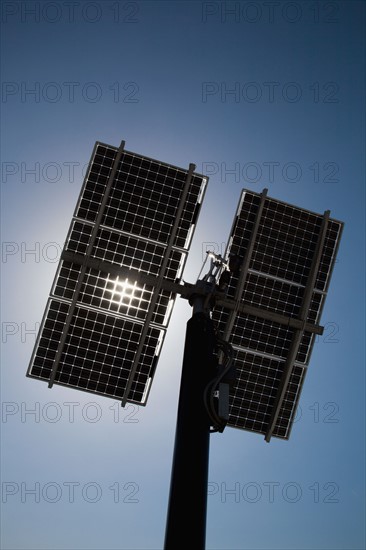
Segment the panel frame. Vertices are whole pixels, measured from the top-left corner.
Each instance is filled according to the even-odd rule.
[[[128,374],[128,378],[121,405],[137,400],[130,399],[128,395],[134,383],[145,341],[150,330],[155,329],[160,330],[159,351],[161,349],[166,333],[176,297],[183,287],[179,282],[186,263],[199,212],[207,189],[208,177],[195,172],[196,166],[191,163],[187,169],[163,162],[138,153],[124,150],[125,142],[121,142],[119,148],[96,141],[74,210],[66,240],[47,301],[37,338],[27,372],[27,376],[38,379],[36,375],[32,375],[32,370],[49,311],[49,306],[52,301],[65,304],[70,309],[60,338],[49,380],[39,377],[51,387],[54,383],[74,389],[111,397],[100,392],[88,390],[81,387],[65,384],[55,380],[61,358],[68,336],[75,309],[79,307],[89,311],[95,311],[118,318],[124,318],[133,323],[142,325],[142,332],[132,368]],[[138,167],[140,161],[150,161],[160,167],[176,171],[176,175],[169,177],[177,178],[179,193],[176,204],[176,213],[172,226],[167,233],[167,243],[162,240],[153,241],[146,237],[112,228],[102,223],[105,210],[114,183],[118,178],[117,174],[119,170],[122,154],[130,154],[132,167],[136,156]],[[83,285],[86,271],[90,268],[105,271],[109,274],[114,274],[120,277],[124,275],[138,280],[145,279],[145,283],[153,287],[153,293],[145,320],[141,320],[126,316],[85,304],[80,299],[80,292]],[[158,276],[152,275],[122,266],[98,260],[91,255],[98,234],[103,228],[147,242],[152,242],[162,247],[162,252]],[[112,154],[105,153],[111,162],[108,179],[104,186],[104,191],[94,220],[80,214],[80,208],[99,147],[105,148],[117,153],[112,161]],[[64,260],[81,267],[72,298],[59,296],[54,293]],[[79,254],[66,249],[69,243],[73,229],[76,223],[86,224],[91,230],[85,253]],[[163,324],[157,323],[151,319],[162,291],[170,294],[169,303],[166,304],[167,309]],[[164,273],[171,260],[170,256],[175,251],[180,254],[179,265],[173,263],[172,279],[175,278],[175,282],[163,279]],[[151,387],[154,372],[147,382],[144,391],[144,402],[139,402],[140,405],[145,406]],[[192,189],[194,202],[188,199],[193,178],[197,178]],[[183,245],[183,240],[175,242],[178,233],[185,239]],[[189,205],[195,205],[192,210]],[[190,224],[188,231],[188,219]],[[182,234],[177,230],[183,230]]]
[[[317,312],[317,322],[321,319],[322,313],[341,239],[344,223],[334,218],[329,218],[330,211],[326,211],[323,215],[271,197],[267,197],[267,188],[260,193],[243,188],[232,225],[224,256],[226,259],[231,251],[237,225],[242,211],[246,193],[259,197],[256,215],[249,240],[246,236],[245,256],[235,289],[234,308],[231,297],[216,299],[216,303],[221,309],[219,317],[225,313],[229,316],[224,325],[224,339],[229,340],[236,316],[241,313],[268,320],[293,328],[295,334],[300,334],[300,338],[292,339],[301,342],[304,333],[310,333],[309,347],[304,362],[298,361],[295,354],[294,360],[290,362],[288,350],[286,368],[282,375],[283,382],[280,389],[281,399],[277,393],[276,404],[268,430],[262,432],[267,443],[273,435],[282,439],[288,439],[290,435],[303,386],[314,345],[314,335],[323,333],[324,327],[314,322],[307,320],[307,316],[313,295],[318,294],[322,295]],[[248,274],[254,273],[266,277],[265,271],[259,272],[249,267],[264,205],[266,198],[282,206],[297,210],[303,214],[313,215],[318,218],[324,217],[337,224],[337,234],[332,251],[332,256],[326,272],[327,279],[322,290],[315,288],[315,282],[318,274],[321,255],[325,249],[320,245],[318,266],[313,267],[314,275],[314,280],[310,285],[309,297],[303,303],[306,296],[302,296],[302,314],[297,318],[278,313],[241,301]],[[273,434],[280,411],[288,386],[288,382],[293,370],[296,366],[301,367],[303,371],[300,385],[293,403],[293,409],[286,430],[286,437]],[[276,276],[269,275],[268,277],[288,284],[298,286],[292,279],[282,279]],[[234,349],[246,351],[253,353],[259,353],[252,349],[233,345]],[[246,430],[245,426],[233,426],[229,422],[226,426]],[[315,253],[311,255],[313,266]],[[326,236],[326,228],[323,237],[322,245]],[[309,284],[299,285],[305,289]],[[309,275],[307,275],[307,283],[309,283]],[[318,235],[318,248],[319,246],[319,233]]]

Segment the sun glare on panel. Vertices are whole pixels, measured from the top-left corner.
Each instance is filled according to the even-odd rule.
[[[121,280],[118,276],[114,279],[106,278],[106,292],[110,293],[110,301],[119,305],[125,305],[126,307],[138,310],[144,308],[145,304],[149,302],[149,300],[143,297],[143,289],[137,286],[137,282],[129,282],[128,278]]]

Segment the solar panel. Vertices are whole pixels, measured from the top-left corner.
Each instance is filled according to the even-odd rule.
[[[196,172],[193,164],[186,170],[124,150],[124,141],[119,148],[96,142],[70,227],[27,373],[30,377],[82,390],[142,405],[146,402],[176,295],[173,285],[180,282],[208,179]]]
[[[241,267],[232,274],[227,291],[227,300],[219,301],[213,312],[212,317],[224,339],[232,344],[234,351],[234,360],[238,377],[230,389],[228,426],[264,434],[267,441],[273,436],[285,439],[289,437],[314,342],[315,335],[322,332],[319,322],[344,223],[329,218],[329,211],[322,215],[267,197],[266,190],[261,194],[243,190],[229,239],[226,254],[236,258]],[[230,300],[235,306],[228,308]]]

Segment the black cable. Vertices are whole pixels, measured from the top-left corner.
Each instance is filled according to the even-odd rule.
[[[219,417],[215,409],[214,396],[216,389],[231,367],[233,358],[233,350],[231,345],[220,338],[217,339],[217,348],[223,352],[225,359],[224,367],[217,377],[210,381],[207,385],[204,391],[204,401],[206,410],[214,428],[209,432],[215,432],[220,431],[222,432],[226,424],[224,420]]]

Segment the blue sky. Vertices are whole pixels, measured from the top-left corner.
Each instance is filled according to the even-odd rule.
[[[40,322],[87,164],[96,140],[118,146],[123,138],[127,149],[185,168],[192,162],[211,178],[183,278],[193,283],[200,269],[207,243],[222,252],[242,188],[260,191],[267,186],[270,196],[320,213],[330,208],[332,216],[346,224],[322,320],[326,330],[315,345],[291,439],[266,444],[261,436],[229,428],[211,438],[207,531],[207,549],[361,550],[365,548],[364,511],[365,436],[364,317],[365,127],[365,2],[292,2],[121,2],[2,2],[2,322],[2,464],[2,547],[7,550],[158,549],[163,545],[185,324],[191,313],[188,303],[178,298],[146,408],[121,407],[111,400],[41,383],[24,377],[34,344],[36,324]]]

